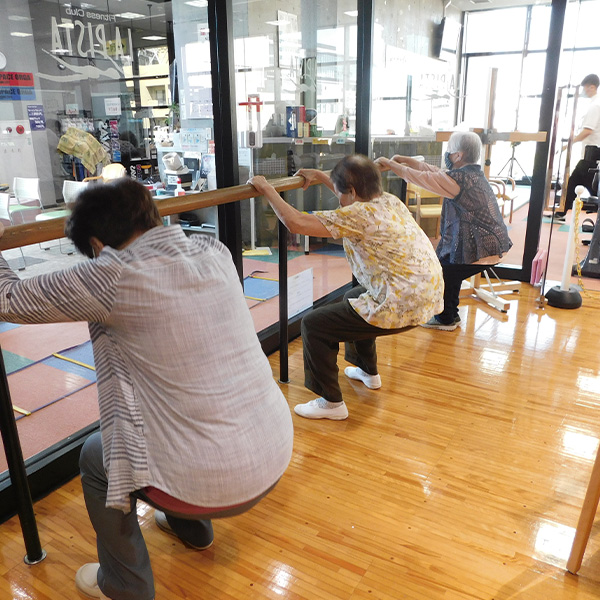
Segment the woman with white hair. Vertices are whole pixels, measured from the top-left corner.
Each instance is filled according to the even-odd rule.
[[[410,157],[395,154],[390,160],[382,156],[375,161],[383,171],[389,169],[407,181],[444,197],[440,228],[440,239],[436,252],[442,266],[445,287],[443,312],[430,319],[423,327],[452,331],[456,329],[460,320],[458,312],[459,296],[462,281],[483,271],[487,267],[497,264],[512,245],[495,196],[478,162],[481,154],[481,142],[478,135],[472,132],[455,132],[450,137],[444,158],[447,171]]]

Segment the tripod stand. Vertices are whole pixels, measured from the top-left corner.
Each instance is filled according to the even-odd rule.
[[[522,142],[516,141],[510,143],[512,149],[511,156],[500,170],[497,176],[501,176],[502,173],[507,166],[509,167],[508,172],[508,177],[513,178],[513,169],[515,162],[523,174],[523,178],[526,179],[529,184],[531,184],[531,179],[526,173],[522,166],[519,162],[515,157],[515,153],[516,147]]]

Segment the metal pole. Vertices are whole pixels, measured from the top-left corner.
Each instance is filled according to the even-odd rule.
[[[356,131],[355,152],[368,156],[372,156],[372,151],[370,135],[371,107],[372,63],[372,51],[374,23],[374,0],[364,0],[358,3],[357,32],[357,48],[356,115]]]
[[[0,348],[0,427],[10,476],[16,495],[18,513],[27,554],[24,558],[26,564],[35,564],[42,561],[46,557],[46,553],[41,547],[36,521],[21,448],[8,385],[4,361]]]
[[[239,182],[237,143],[237,104],[235,100],[235,70],[233,54],[233,0],[209,0],[207,9],[208,15],[211,62],[212,96],[217,185],[218,189],[236,186]],[[230,251],[241,281],[243,280],[241,209],[239,202],[222,206],[218,209],[219,237]]]
[[[288,331],[288,284],[287,279],[288,275],[287,252],[288,232],[286,227],[279,220],[278,227],[279,267],[279,340],[280,362],[280,377],[279,379],[281,383],[289,383],[288,360],[288,344],[289,340]]]

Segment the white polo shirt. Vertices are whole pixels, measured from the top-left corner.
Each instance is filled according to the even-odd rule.
[[[583,119],[581,129],[591,129],[591,134],[582,141],[582,158],[584,154],[586,146],[596,146],[600,147],[600,94],[597,93],[591,100],[587,111]]]

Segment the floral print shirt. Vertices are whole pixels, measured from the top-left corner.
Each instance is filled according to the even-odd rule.
[[[385,329],[392,329],[418,325],[443,311],[443,281],[442,270],[429,239],[417,224],[404,204],[395,196],[385,193],[379,197],[367,202],[357,202],[335,210],[317,211],[313,213],[335,239],[343,238],[344,249],[353,274],[367,291],[357,298],[349,300],[355,311],[370,324]]]

